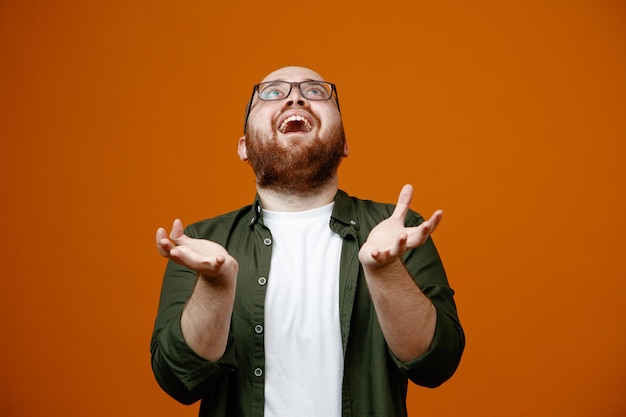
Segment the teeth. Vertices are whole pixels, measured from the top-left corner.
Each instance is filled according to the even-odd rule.
[[[283,121],[279,127],[279,131],[283,132],[284,133],[288,124],[291,122],[303,122],[307,131],[311,131],[312,127],[310,122],[305,118],[301,116],[295,115],[289,117]]]

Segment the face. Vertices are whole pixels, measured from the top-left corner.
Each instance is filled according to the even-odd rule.
[[[260,187],[284,192],[301,193],[314,192],[316,188],[336,178],[336,172],[342,158],[347,156],[348,152],[340,114],[334,97],[329,100],[307,100],[295,86],[289,95],[283,99],[272,101],[259,100],[256,93],[251,106],[246,135],[239,140],[239,154],[241,159],[250,162],[257,177],[257,182]],[[324,81],[320,75],[308,69],[300,67],[286,67],[269,74],[263,81],[272,81],[279,80],[291,82],[314,80]]]

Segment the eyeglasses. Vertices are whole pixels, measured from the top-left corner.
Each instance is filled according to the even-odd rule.
[[[339,110],[339,103],[335,84],[323,81],[316,81],[290,82],[289,81],[273,81],[265,82],[254,85],[252,94],[249,102],[247,106],[244,124],[244,134],[247,130],[247,122],[254,98],[257,93],[260,100],[267,101],[275,101],[285,99],[291,94],[293,87],[297,87],[302,97],[308,100],[317,101],[322,101],[331,99],[334,93],[338,110]]]

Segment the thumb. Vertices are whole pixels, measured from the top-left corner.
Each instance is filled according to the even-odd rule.
[[[408,212],[412,198],[413,192],[413,188],[411,184],[406,184],[402,188],[398,197],[398,201],[393,213],[391,217],[403,219]]]

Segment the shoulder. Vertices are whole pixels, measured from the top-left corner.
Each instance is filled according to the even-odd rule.
[[[254,217],[253,205],[248,205],[239,209],[213,217],[196,222],[188,226],[185,231],[186,235],[196,238],[209,238],[213,240],[219,241],[221,236],[225,237],[236,229],[250,224]]]
[[[339,190],[335,201],[336,207],[334,214],[341,219],[355,220],[359,224],[364,227],[369,228],[373,227],[385,219],[391,216],[395,208],[395,204],[370,200],[348,195],[345,191]],[[416,226],[424,221],[423,217],[415,211],[409,210],[405,220],[406,226]]]

